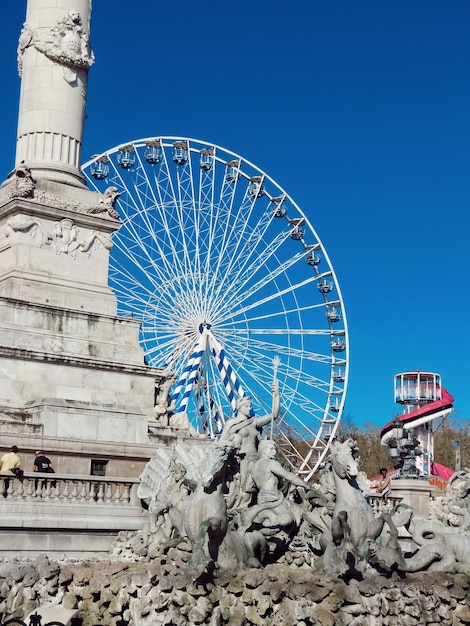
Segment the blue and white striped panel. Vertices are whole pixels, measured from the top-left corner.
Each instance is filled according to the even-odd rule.
[[[232,367],[222,347],[217,341],[214,336],[210,332],[208,339],[210,346],[224,385],[227,397],[231,405],[233,410],[235,410],[236,402],[239,398],[243,397],[244,393],[243,389],[234,369]]]
[[[182,398],[186,398],[185,407],[187,406],[187,400],[190,394],[190,389],[194,381],[203,355],[207,346],[207,333],[205,330],[200,337],[188,361],[188,363],[182,372],[179,380],[171,396],[172,400],[177,400],[183,388],[185,390]],[[180,406],[177,411],[180,412]],[[183,399],[180,403],[183,404]]]

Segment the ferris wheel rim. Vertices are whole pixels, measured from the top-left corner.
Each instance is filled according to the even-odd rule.
[[[209,147],[215,150],[214,158],[221,163],[227,163],[227,160],[218,157],[219,152],[226,156],[233,157],[233,160],[239,160],[245,168],[249,168],[261,175],[264,181],[268,182],[288,200],[298,216],[304,219],[304,224],[313,236],[329,269],[328,275],[334,282],[337,300],[340,305],[342,316],[342,329],[338,332],[329,322],[329,328],[324,331],[332,339],[340,336],[345,345],[344,372],[345,381],[343,385],[344,391],[341,396],[341,404],[338,417],[332,425],[331,438],[336,432],[344,406],[349,372],[349,344],[347,320],[343,299],[336,273],[327,252],[310,220],[291,196],[275,181],[265,172],[251,162],[232,151],[212,143],[191,138],[176,136],[161,136],[157,138],[163,142],[187,142],[189,149],[192,153],[200,153],[202,147]],[[145,147],[147,142],[154,141],[157,137],[148,137],[118,145],[113,148],[93,157],[83,165],[82,170],[87,170],[95,163],[101,159],[109,158],[121,151],[124,146],[132,146],[136,151]],[[314,444],[311,449],[320,450],[315,467],[321,463],[328,449],[329,443],[321,441],[323,424],[327,421],[329,406],[326,406],[324,415],[318,429]],[[303,467],[301,463],[300,471],[306,473],[307,463],[304,458]],[[240,175],[249,180],[248,176],[240,168]],[[330,387],[332,384],[332,373],[330,379]],[[298,311],[301,307],[297,302]],[[313,473],[308,469],[309,476]],[[165,147],[170,148],[170,143]],[[302,328],[298,332],[304,332]]]

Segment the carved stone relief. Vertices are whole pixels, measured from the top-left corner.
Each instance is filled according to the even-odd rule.
[[[94,214],[100,214],[107,213],[110,217],[117,220],[119,216],[115,208],[115,203],[120,195],[116,187],[108,187],[103,195],[100,197],[98,206],[90,209],[88,212]]]
[[[84,214],[96,214],[103,218],[108,218],[116,221],[119,217],[114,205],[117,199],[120,195],[115,187],[108,188],[104,194],[95,193],[96,203],[92,203],[81,200],[56,195],[37,189],[35,186],[36,181],[32,178],[31,173],[28,167],[24,165],[20,165],[15,171],[13,184],[8,194],[5,195],[0,202],[0,206],[7,203],[13,198],[19,197],[28,198],[34,202],[45,206],[57,208]]]
[[[36,181],[32,177],[31,171],[28,166],[21,164],[15,169],[13,183],[13,187],[10,191],[10,197],[21,197],[25,198],[27,197],[32,198],[34,195]]]
[[[88,70],[94,62],[94,55],[90,48],[88,35],[84,28],[78,10],[71,9],[51,29],[32,29],[26,22],[19,37],[18,50],[18,70],[20,77],[22,73],[22,63],[24,51],[31,45],[50,59],[64,67],[64,78],[69,82],[74,82],[78,70]]]
[[[66,218],[54,223],[52,231],[46,231],[39,221],[27,216],[17,215],[7,220],[6,236],[9,237],[14,233],[28,233],[37,240],[39,247],[49,246],[54,250],[57,255],[64,254],[70,255],[75,259],[77,252],[79,252],[91,254],[95,244],[101,244],[105,249],[109,250],[113,247],[109,236],[93,229],[87,236],[81,236],[79,227],[70,219]]]

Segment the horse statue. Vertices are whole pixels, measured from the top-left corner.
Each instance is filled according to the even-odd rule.
[[[227,508],[224,496],[226,470],[228,465],[229,456],[232,450],[230,445],[220,445],[214,443],[207,447],[207,457],[201,469],[201,474],[195,489],[185,500],[183,504],[183,522],[185,533],[192,546],[192,562],[195,566],[208,561],[217,562],[220,545],[227,532],[228,526]]]
[[[235,570],[248,567],[260,567],[266,551],[266,542],[264,536],[258,531],[244,533],[238,532],[229,526],[229,515],[226,502],[227,476],[232,459],[235,450],[229,442],[217,442],[208,446],[206,459],[202,466],[201,476],[194,491],[185,499],[182,510],[184,532],[192,547],[191,565],[196,566],[204,565],[207,571],[212,571],[214,566],[226,569]]]
[[[352,439],[348,439],[343,442],[335,441],[331,444],[330,460],[332,465],[336,492],[336,500],[331,523],[331,537],[334,545],[348,548],[359,560],[367,560],[373,557],[374,551],[374,544],[382,532],[385,524],[389,526],[392,537],[396,540],[398,532],[390,513],[383,512],[376,516],[372,508],[365,499],[357,481],[359,472],[358,461],[355,456],[357,451],[356,443]]]

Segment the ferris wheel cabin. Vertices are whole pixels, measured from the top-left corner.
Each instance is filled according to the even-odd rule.
[[[394,401],[403,407],[402,415],[398,416],[383,428],[381,434],[381,444],[386,448],[396,467],[402,475],[429,476],[435,473],[434,468],[434,452],[433,439],[434,433],[441,423],[453,411],[453,397],[442,387],[440,374],[417,371],[398,373],[394,378]]]

